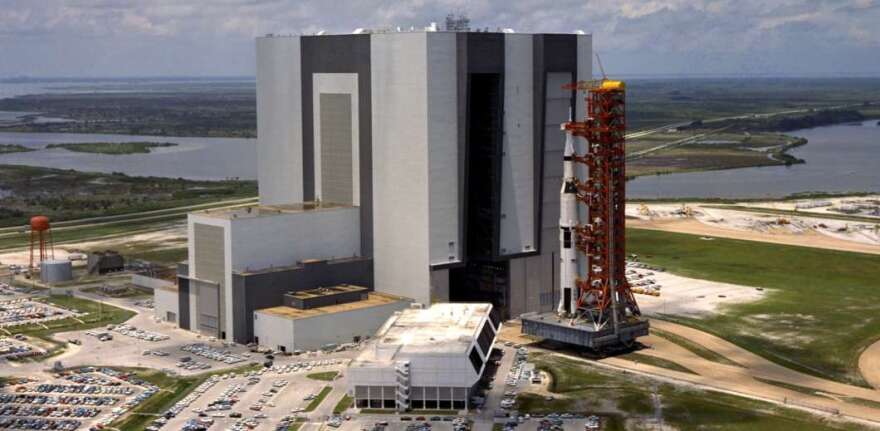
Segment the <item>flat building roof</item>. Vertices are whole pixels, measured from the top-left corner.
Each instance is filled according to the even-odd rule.
[[[275,216],[285,214],[292,214],[319,211],[323,211],[344,208],[353,208],[353,206],[328,202],[304,202],[279,205],[266,205],[256,204],[232,208],[210,209],[192,212],[192,214],[222,219],[237,219],[254,218]]]
[[[355,292],[365,292],[369,289],[365,287],[353,285],[341,284],[343,285],[336,285],[294,292],[287,293],[286,295],[299,299],[307,299],[320,297],[337,295],[342,293]]]
[[[299,309],[287,306],[278,306],[256,310],[255,313],[263,313],[292,320],[303,319],[323,315],[351,311],[375,307],[406,300],[405,298],[389,294],[376,292],[369,292],[366,299],[358,301],[308,309]]]
[[[354,366],[376,363],[388,363],[396,358],[411,355],[445,353],[466,354],[468,348],[479,334],[482,322],[487,321],[492,308],[491,304],[477,303],[439,303],[423,309],[411,308],[395,313],[376,334],[374,343],[360,354],[355,361]]]

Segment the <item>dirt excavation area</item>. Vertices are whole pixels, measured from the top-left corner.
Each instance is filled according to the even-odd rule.
[[[696,203],[674,204],[646,204],[632,203],[627,205],[627,226],[631,227],[699,235],[710,241],[712,237],[729,238],[875,254],[880,254],[880,219],[877,224],[856,220],[824,218],[819,215],[806,216],[760,212],[758,208],[739,209],[732,205],[723,206]]]

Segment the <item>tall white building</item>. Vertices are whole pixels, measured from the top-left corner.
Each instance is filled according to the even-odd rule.
[[[358,209],[360,256],[371,259],[374,289],[427,303],[442,301],[492,302],[505,318],[529,311],[551,311],[557,301],[559,192],[564,137],[558,126],[572,115],[583,116],[583,103],[562,85],[591,76],[592,39],[590,35],[420,31],[341,35],[266,37],[257,39],[259,182],[261,204],[271,205],[308,201],[330,202]]]

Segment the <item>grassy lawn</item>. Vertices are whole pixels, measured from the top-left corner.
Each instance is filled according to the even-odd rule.
[[[622,374],[594,367],[571,359],[533,353],[530,358],[538,368],[548,373],[552,379],[549,389],[554,395],[552,401],[538,394],[522,393],[518,396],[516,409],[522,413],[580,412],[586,414],[597,414],[603,418],[605,429],[624,429],[625,418],[619,412],[624,413],[627,418],[651,420],[655,414],[655,401],[661,405],[664,425],[683,430],[782,430],[797,429],[801,431],[838,430],[858,430],[865,429],[855,425],[825,422],[822,418],[806,413],[740,397],[692,389],[687,389],[659,383],[644,377]]]
[[[340,414],[350,408],[353,402],[353,398],[347,394],[342,397],[342,398],[336,405],[333,410],[333,414]]]
[[[140,154],[146,154],[151,152],[153,148],[168,147],[176,146],[179,144],[168,142],[91,142],[87,143],[69,143],[51,144],[47,145],[46,149],[58,148],[62,148],[69,151],[86,153],[115,155]]]
[[[315,399],[312,400],[306,407],[304,411],[309,412],[314,411],[323,401],[329,394],[333,389],[329,386],[325,386],[320,392]]]
[[[338,371],[328,371],[326,372],[321,372],[308,374],[306,377],[314,380],[327,381],[332,381],[338,375]]]
[[[861,351],[880,336],[880,314],[876,305],[880,300],[880,256],[811,248],[717,238],[713,241],[700,241],[699,236],[628,228],[628,252],[638,254],[643,261],[663,267],[673,273],[688,277],[767,288],[767,297],[757,302],[727,306],[723,313],[700,319],[668,316],[664,317],[717,335],[782,365],[820,376],[851,384],[866,385],[857,370],[857,359]]]
[[[719,354],[685,338],[668,332],[651,328],[651,334],[664,338],[686,349],[700,357],[707,360],[727,365],[737,366],[741,367],[741,365]]]
[[[289,425],[287,429],[289,431],[297,431],[301,428],[305,421],[305,418],[298,417],[294,419],[294,423]]]

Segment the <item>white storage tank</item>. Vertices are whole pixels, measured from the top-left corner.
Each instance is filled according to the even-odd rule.
[[[72,263],[68,260],[46,260],[40,263],[40,280],[44,283],[57,283],[73,280],[72,269]]]

